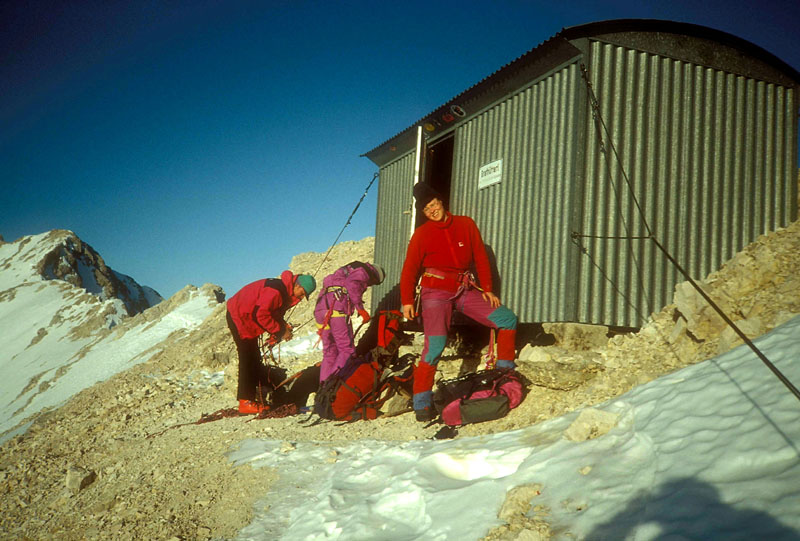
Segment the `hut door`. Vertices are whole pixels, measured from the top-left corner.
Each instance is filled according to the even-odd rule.
[[[420,180],[429,184],[441,194],[446,208],[450,210],[451,177],[452,173],[454,144],[454,138],[452,134],[445,138],[438,140],[424,148],[424,156]],[[417,226],[424,221],[424,216],[417,215]]]
[[[427,153],[426,141],[423,135],[422,126],[417,126],[417,140],[416,144],[413,186],[425,180],[422,174],[424,167],[425,157]],[[416,205],[412,197],[411,214],[411,226],[409,234],[409,238],[413,235],[414,230],[425,220],[421,213],[417,213]]]

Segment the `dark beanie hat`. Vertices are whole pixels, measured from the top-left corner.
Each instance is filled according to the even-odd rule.
[[[423,182],[420,182],[413,186],[413,193],[416,200],[416,205],[418,209],[422,209],[434,199],[439,199],[443,201],[442,195],[428,184]]]

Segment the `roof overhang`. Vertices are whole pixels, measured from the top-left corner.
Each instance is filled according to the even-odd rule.
[[[589,39],[603,41],[695,63],[789,86],[800,86],[800,73],[777,57],[750,42],[727,33],[695,24],[649,19],[624,19],[590,23],[563,29],[553,37],[524,54],[445,103],[407,128],[363,155],[382,167],[412,151],[416,144],[416,127],[421,125],[429,142],[434,142],[492,105],[580,57],[586,51],[582,43]],[[761,62],[752,63],[753,57]],[[685,37],[694,38],[690,43]]]

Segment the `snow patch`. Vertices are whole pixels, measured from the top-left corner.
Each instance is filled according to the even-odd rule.
[[[530,504],[544,514],[555,539],[800,539],[800,430],[797,400],[744,345],[710,361],[694,365],[644,385],[602,405],[511,432],[455,440],[401,442],[359,441],[346,445],[301,442],[287,447],[271,440],[248,440],[228,455],[232,463],[274,468],[281,474],[269,509],[258,513],[252,524],[240,532],[241,540],[292,539],[479,539],[500,522],[496,515],[514,487],[535,486]],[[795,318],[755,342],[790,380],[800,381],[800,317]],[[590,428],[587,437],[567,439],[571,428],[580,417]]]

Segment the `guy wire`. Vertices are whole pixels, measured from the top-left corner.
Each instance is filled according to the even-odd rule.
[[[605,157],[606,173],[614,194],[622,225],[627,235],[623,236],[586,236],[573,233],[572,241],[591,259],[588,249],[579,241],[581,237],[624,240],[637,239],[647,239],[652,233],[637,198],[631,182],[625,170],[608,128],[603,120],[598,99],[594,93],[588,72],[584,64],[580,65],[582,77],[586,85],[588,98],[592,111],[600,152]],[[619,169],[624,179],[631,197],[635,204],[641,221],[648,236],[632,236],[630,228],[622,211],[623,207],[622,194],[615,181],[615,174],[612,161],[609,155],[609,148],[619,164]],[[644,286],[642,265],[639,261],[636,253],[630,243],[628,243],[628,250],[637,272],[636,278],[639,284],[639,290],[649,306],[652,303],[648,289]],[[601,270],[602,275],[640,317],[644,317],[636,303],[620,290],[613,280]],[[607,149],[604,139],[604,132],[610,142]],[[599,265],[592,259],[592,264],[600,270]]]
[[[328,258],[331,252],[338,242],[344,231],[351,222],[352,219],[360,207],[360,206],[367,195],[371,187],[379,176],[379,172],[376,172],[367,186],[339,233],[325,254],[322,260],[313,274],[314,278],[315,278]],[[297,327],[297,330],[301,328],[312,320],[308,320]],[[287,315],[287,319],[291,314],[295,307],[292,308]]]
[[[362,195],[334,241],[333,242],[314,273],[315,278],[318,273],[327,259],[331,251],[336,245],[347,226],[350,225],[352,219],[356,213],[372,185],[379,176],[379,172],[376,172],[364,191]]]
[[[732,329],[755,354],[792,393],[800,401],[800,391],[766,356],[704,291],[656,238],[647,221],[623,164],[617,152],[609,131],[601,115],[598,101],[592,87],[585,64],[581,64],[582,75],[585,82],[592,109],[592,113],[597,123],[597,129],[601,152],[608,158],[602,136],[602,130],[606,133],[609,139],[609,144],[630,192],[630,196],[636,207],[648,236],[623,237],[583,235],[576,232],[571,233],[574,241],[580,238],[611,239],[650,239],[676,269]],[[613,176],[609,176],[616,194],[616,188],[613,182]],[[617,199],[621,209],[621,202],[618,194]],[[640,263],[634,259],[638,268]],[[608,164],[609,172],[611,169],[610,163]]]

